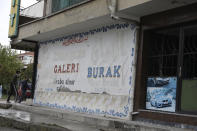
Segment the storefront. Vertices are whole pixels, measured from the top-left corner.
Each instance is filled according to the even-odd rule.
[[[37,70],[36,87],[34,99],[34,103],[39,105],[62,109],[69,111],[105,116],[116,117],[124,119],[130,119],[130,114],[133,110],[133,102],[135,78],[135,73],[136,47],[137,28],[135,25],[127,24],[113,24],[109,25],[100,26],[97,28],[74,34],[67,35],[63,37],[50,40],[40,43]]]
[[[18,26],[17,20],[11,14],[10,23],[11,28],[9,36],[12,38],[11,43],[12,48],[17,49],[35,50],[34,73],[32,85],[33,91],[32,95],[34,104],[36,105],[80,113],[123,119],[130,123],[130,120],[139,121],[147,121],[148,123],[165,124],[176,127],[185,128],[187,126],[197,126],[197,38],[197,0],[128,0],[124,1],[120,0],[44,0],[43,17]],[[12,3],[12,10],[17,11],[16,4]],[[21,22],[24,22],[21,18]]]
[[[137,76],[136,84],[137,88],[135,93],[135,111],[139,111],[139,115],[136,115],[135,119],[142,119],[157,120],[174,123],[182,123],[195,125],[197,124],[195,116],[197,113],[197,98],[196,96],[197,90],[197,31],[196,16],[197,12],[196,8],[196,4],[192,5],[175,9],[144,17],[141,19],[143,24],[141,32],[141,43],[138,55],[139,55],[138,59]]]

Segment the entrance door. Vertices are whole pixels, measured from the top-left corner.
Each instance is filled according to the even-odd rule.
[[[181,111],[188,112],[197,112],[197,26],[195,27],[184,28],[183,32],[184,36],[182,47],[182,67],[182,71],[181,75],[182,79],[181,84],[182,82],[181,97]]]

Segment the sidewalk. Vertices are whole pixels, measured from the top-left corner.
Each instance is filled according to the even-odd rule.
[[[33,131],[43,131],[41,130],[48,131],[100,131],[95,127],[87,126],[74,121],[60,119],[56,117],[52,117],[51,115],[46,115],[49,113],[42,114],[42,110],[38,108],[36,109],[35,107],[31,106],[27,106],[23,104],[14,103],[8,104],[4,101],[0,101],[0,108],[5,107],[7,106],[5,105],[11,105],[12,107],[8,109],[2,108],[4,109],[0,109],[0,127],[10,127],[22,130]],[[34,110],[38,112],[41,110],[41,113],[36,113],[32,111]],[[24,110],[16,110],[16,108],[20,108]]]
[[[73,131],[193,131],[196,129],[189,129],[177,128],[173,127],[147,123],[143,122],[132,121],[128,121],[117,119],[108,118],[97,116],[90,115],[79,113],[75,113],[63,110],[49,108],[45,107],[35,106],[29,106],[24,104],[12,103],[10,105],[5,103],[5,101],[0,101],[0,108],[5,107],[9,105],[11,107],[8,109],[0,109],[0,126],[2,126],[9,125],[7,126],[8,128],[10,124],[13,127],[17,127],[17,129],[26,130],[42,130],[42,128],[47,130],[47,131],[52,129],[53,131],[55,130],[60,131],[58,130]],[[8,121],[8,123],[6,122],[4,121]],[[15,124],[18,123],[20,124]]]

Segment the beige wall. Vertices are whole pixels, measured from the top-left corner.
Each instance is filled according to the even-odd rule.
[[[151,1],[153,0],[118,0],[118,9],[121,10],[132,7],[137,5]]]

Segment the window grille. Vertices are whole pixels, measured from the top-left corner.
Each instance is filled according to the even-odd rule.
[[[159,76],[163,77],[168,76],[176,76],[177,72],[178,57],[179,49],[179,36],[175,34],[170,34],[170,32],[166,31],[168,32],[163,31],[165,32],[153,32],[150,38],[150,42],[146,44],[149,44],[147,51],[148,49],[148,67],[147,72],[148,76]]]

